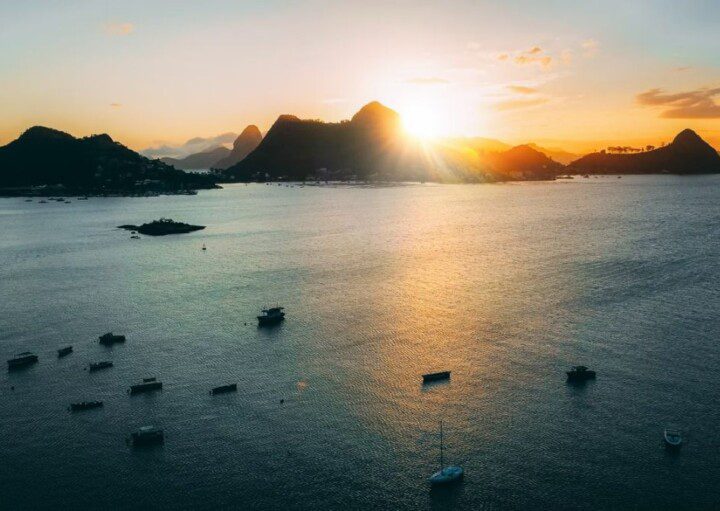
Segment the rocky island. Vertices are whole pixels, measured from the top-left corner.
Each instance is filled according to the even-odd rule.
[[[205,226],[193,225],[180,222],[176,222],[171,219],[161,218],[161,219],[146,223],[139,226],[133,225],[122,225],[117,227],[119,228],[132,231],[137,231],[138,233],[153,236],[160,236],[174,234],[180,234],[205,229]]]

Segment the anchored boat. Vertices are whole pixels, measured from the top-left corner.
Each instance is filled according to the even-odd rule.
[[[464,475],[464,471],[462,467],[458,466],[450,466],[444,467],[443,448],[443,424],[441,420],[440,425],[440,470],[431,475],[428,480],[430,484],[434,486],[452,484],[460,481]]]
[[[428,383],[436,381],[446,380],[450,378],[451,371],[444,371],[440,372],[430,373],[422,375],[423,383]]]
[[[112,345],[116,343],[121,343],[126,341],[126,337],[123,335],[115,335],[111,332],[109,332],[99,337],[99,343],[105,345]]]
[[[132,395],[137,394],[150,392],[162,389],[162,382],[154,381],[149,382],[145,382],[131,386],[128,392]]]
[[[583,382],[592,379],[596,379],[596,372],[588,369],[586,366],[574,366],[571,370],[566,372],[568,382]]]
[[[285,315],[283,307],[272,307],[274,308],[263,309],[261,315],[257,316],[259,326],[268,326],[273,325],[279,323],[284,320]]]
[[[237,384],[233,383],[235,384],[230,384],[216,387],[211,390],[210,393],[212,395],[232,392],[236,392],[237,390]]]
[[[679,449],[683,442],[682,432],[680,430],[672,428],[665,428],[663,437],[666,447],[673,449]]]
[[[87,402],[83,401],[84,402],[72,403],[69,408],[70,411],[79,411],[91,409],[100,407],[104,406],[102,401],[91,401]]]
[[[14,358],[7,360],[8,368],[10,369],[14,369],[28,366],[38,362],[38,356],[30,352],[24,352],[16,355]]]
[[[144,426],[131,434],[131,441],[134,446],[151,445],[164,443],[164,434],[163,430],[151,425],[149,426]]]
[[[88,367],[90,373],[91,372],[92,372],[108,368],[113,367],[113,362],[109,361],[102,361],[100,362],[94,363],[90,363]]]
[[[57,350],[58,354],[58,358],[61,358],[68,355],[73,351],[73,347],[71,346],[66,346],[68,347],[64,347]]]

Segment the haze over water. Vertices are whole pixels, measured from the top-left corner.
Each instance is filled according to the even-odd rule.
[[[413,185],[392,187],[236,185],[190,197],[96,198],[67,205],[0,198],[0,349],[5,359],[26,349],[38,353],[40,362],[27,370],[0,374],[0,509],[275,509],[465,509],[710,508],[720,501],[718,451],[719,319],[720,291],[720,177],[654,176],[493,185]],[[193,234],[133,240],[116,225],[142,223],[162,216],[208,227]],[[464,466],[465,482],[450,491],[430,492],[425,478],[438,468],[438,425],[445,424],[446,461]],[[165,428],[165,446],[141,451],[126,446],[124,437],[146,423]],[[286,307],[287,320],[276,329],[257,329],[255,317],[260,308],[277,303]],[[598,380],[580,388],[566,386],[564,370],[581,362],[598,371]],[[688,440],[678,455],[668,454],[660,443],[664,426],[681,426]],[[162,393],[129,397],[124,390],[149,375],[165,383]],[[454,372],[449,383],[421,388],[420,374],[443,369]],[[72,401],[103,399],[105,408],[72,414],[65,409]],[[127,335],[127,343],[104,349],[96,337],[108,331]],[[210,397],[209,388],[237,381],[239,393]],[[84,365],[110,359],[115,367],[88,375]],[[72,343],[76,352],[58,361],[55,349]]]

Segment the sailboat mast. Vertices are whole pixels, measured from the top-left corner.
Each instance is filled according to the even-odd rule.
[[[443,424],[441,420],[440,423],[440,468],[442,469],[444,464],[443,459]]]

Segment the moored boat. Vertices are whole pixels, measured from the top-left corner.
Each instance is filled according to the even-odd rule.
[[[38,362],[38,356],[30,352],[24,352],[16,355],[14,358],[7,360],[8,368],[10,369],[14,369],[28,366]]]
[[[124,335],[115,335],[111,332],[109,332],[99,337],[99,343],[105,345],[112,345],[112,344],[125,342],[126,338]]]
[[[459,466],[453,465],[445,467],[444,465],[443,448],[443,424],[441,420],[440,427],[440,470],[434,473],[428,478],[428,482],[433,486],[447,485],[458,482],[463,478],[464,474],[463,468]]]
[[[82,401],[84,402],[72,403],[69,408],[70,411],[79,411],[91,409],[100,407],[104,406],[102,401]]]
[[[272,307],[274,308],[263,309],[261,315],[257,316],[259,326],[268,326],[273,325],[279,323],[284,320],[285,315],[283,307]]]
[[[237,384],[229,384],[227,385],[219,386],[212,389],[210,392],[211,395],[226,393],[232,392],[236,392],[237,390]]]
[[[677,449],[682,445],[683,441],[682,432],[678,429],[670,428],[666,428],[663,433],[663,437],[666,447],[673,449]]]
[[[113,362],[109,361],[99,361],[101,362],[94,363],[90,363],[88,367],[89,372],[92,372],[108,368],[113,367]]]
[[[596,372],[588,369],[586,366],[574,366],[571,370],[566,372],[568,382],[583,382],[592,379],[596,379]]]
[[[134,385],[131,385],[128,392],[132,395],[137,394],[150,392],[162,389],[162,382],[153,381],[151,382],[146,382]]]
[[[149,426],[144,426],[140,428],[135,432],[131,433],[131,441],[134,446],[151,445],[164,443],[164,434],[163,430],[151,425]]]
[[[427,383],[437,381],[445,380],[449,379],[451,375],[451,371],[442,371],[440,372],[430,373],[422,375],[423,383]]]
[[[58,359],[68,355],[73,351],[73,347],[71,346],[66,346],[68,347],[64,347],[57,350],[58,355]]]

